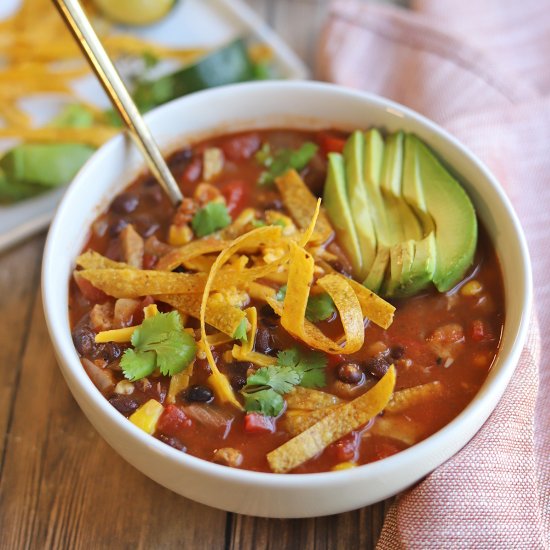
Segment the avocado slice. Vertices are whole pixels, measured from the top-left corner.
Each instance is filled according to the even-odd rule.
[[[352,268],[354,277],[358,277],[363,269],[361,250],[347,195],[346,182],[345,165],[343,156],[338,153],[329,153],[328,158],[328,172],[324,190],[323,201],[325,208],[337,235],[338,240],[348,255]]]
[[[374,262],[366,278],[363,282],[363,285],[375,293],[379,293],[382,287],[382,285],[385,279],[386,273],[390,260],[390,249],[386,246],[379,246],[377,252]]]
[[[14,181],[47,187],[56,187],[70,182],[82,166],[94,152],[93,148],[85,145],[74,143],[53,143],[49,144],[21,144],[8,151],[0,160],[0,168],[5,174],[6,179]]]
[[[382,164],[383,166],[385,144],[380,132],[376,129],[371,129],[364,134],[364,176],[363,180],[365,185],[371,215],[376,235],[378,247],[383,246],[389,247],[392,243],[388,236],[388,223],[384,201],[381,190]]]
[[[422,184],[419,176],[417,148],[418,138],[408,133],[405,137],[404,148],[404,163],[402,185],[402,196],[415,214],[419,221],[423,232],[422,238],[413,241],[414,259],[407,273],[403,272],[399,285],[395,288],[394,295],[399,298],[413,295],[430,285],[434,274],[436,261],[435,234],[435,225],[427,210]]]
[[[387,275],[383,290],[383,294],[387,296],[395,296],[398,290],[407,280],[413,262],[414,254],[414,241],[410,239],[396,244],[390,248],[390,261],[389,278]]]
[[[346,172],[347,196],[360,247],[362,263],[362,269],[357,273],[361,281],[365,278],[375,258],[377,241],[372,219],[370,213],[370,207],[364,180],[364,134],[360,131],[356,131],[347,139],[343,152]]]
[[[463,188],[451,175],[425,144],[421,140],[416,139],[417,168],[427,211],[433,219],[435,226],[436,265],[433,280],[436,287],[441,293],[450,289],[459,282],[468,268],[472,264],[477,242],[477,221],[475,211],[471,201]]]

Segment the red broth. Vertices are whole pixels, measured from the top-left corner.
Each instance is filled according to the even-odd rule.
[[[293,470],[296,474],[326,471],[341,463],[365,464],[392,455],[433,434],[457,416],[471,400],[485,380],[497,353],[505,315],[501,272],[493,246],[481,227],[474,263],[462,282],[449,292],[440,293],[432,289],[412,298],[395,300],[396,311],[393,323],[386,331],[369,322],[365,329],[365,343],[362,349],[351,356],[329,356],[324,390],[347,401],[362,394],[373,386],[392,362],[397,374],[396,391],[437,381],[444,390],[390,417],[383,413],[369,423],[332,444],[317,456]],[[92,380],[113,406],[127,417],[148,400],[155,399],[166,407],[153,435],[167,444],[197,457],[256,471],[270,471],[265,455],[292,437],[284,428],[284,414],[266,423],[256,417],[252,419],[229,405],[201,401],[210,369],[204,356],[197,356],[190,385],[199,387],[191,397],[187,388],[170,407],[166,402],[170,377],[155,374],[135,382],[126,382],[118,364],[127,344],[95,344],[93,338],[101,326],[90,318],[95,304],[104,304],[105,326],[129,326],[142,322],[142,306],[154,300],[146,297],[115,325],[112,318],[116,300],[83,283],[77,284],[73,278],[70,285],[69,311],[75,345]],[[201,158],[205,148],[220,147],[226,156],[223,170],[212,184],[223,194],[233,220],[244,208],[285,210],[275,187],[259,187],[257,182],[263,169],[253,156],[264,142],[275,148],[296,148],[307,141],[319,143],[320,149],[301,174],[314,195],[321,196],[326,172],[326,151],[341,149],[345,135],[337,131],[309,132],[291,130],[267,130],[256,132],[221,136],[203,141],[173,154],[168,160],[185,197],[193,198],[202,174]],[[92,249],[116,261],[125,261],[120,236],[121,230],[130,223],[145,241],[144,268],[152,268],[166,250],[170,225],[176,219],[186,222],[185,207],[177,214],[155,182],[142,176],[112,201],[107,211],[94,222],[85,250]],[[281,326],[269,306],[252,302],[258,307],[259,319],[255,350],[272,355],[297,343]],[[252,364],[225,360],[233,342],[216,347],[214,352],[218,368],[227,375],[236,391],[242,388]],[[348,262],[336,243],[330,248],[339,258],[334,267],[345,274],[349,269]],[[337,334],[342,327],[337,319],[322,322],[324,332]],[[185,326],[197,329],[198,321],[190,319]],[[158,303],[160,311],[171,311],[166,304]],[[360,384],[347,383],[360,376]],[[354,367],[344,368],[343,363],[353,363]]]

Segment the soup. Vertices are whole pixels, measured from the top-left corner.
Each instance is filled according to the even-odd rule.
[[[460,242],[442,240],[447,230],[444,209],[422,185],[432,178],[446,185],[445,168],[412,136],[326,130],[319,132],[275,129],[217,136],[180,150],[168,161],[186,199],[175,209],[152,178],[141,177],[116,197],[93,225],[70,286],[70,318],[75,346],[86,372],[108,401],[134,424],[177,450],[228,466],[268,472],[310,473],[348,468],[379,460],[405,449],[436,432],[460,413],[482,385],[497,353],[504,320],[504,303],[500,267],[488,237],[466,213],[452,223],[466,223]],[[468,200],[454,181],[449,194],[457,202]],[[319,211],[317,197],[325,199]]]

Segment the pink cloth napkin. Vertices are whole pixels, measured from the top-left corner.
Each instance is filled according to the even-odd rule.
[[[378,548],[487,548],[550,548],[550,315],[550,255],[548,251],[550,212],[550,0],[522,0],[518,2],[495,0],[415,0],[410,10],[350,0],[337,0],[333,3],[319,46],[319,78],[380,94],[407,105],[436,121],[470,147],[489,166],[502,183],[518,213],[526,233],[533,263],[535,290],[535,316],[521,361],[505,394],[487,423],[464,449],[413,488],[400,495],[388,513]]]

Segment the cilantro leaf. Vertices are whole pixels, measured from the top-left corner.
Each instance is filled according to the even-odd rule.
[[[321,387],[325,385],[325,368],[328,360],[322,352],[307,351],[295,347],[278,353],[277,360],[277,365],[260,368],[247,378],[247,383],[241,391],[245,399],[245,411],[250,412],[259,412],[267,416],[278,416],[283,409],[284,405],[283,395],[290,392],[295,386],[300,385],[306,387]]]
[[[220,229],[227,227],[232,221],[228,211],[226,205],[218,202],[210,202],[204,207],[196,212],[191,222],[194,233],[199,237],[203,237],[211,234]]]
[[[243,318],[234,332],[232,337],[235,339],[239,339],[243,342],[247,342],[248,338],[247,337],[247,325],[248,327],[247,320]]]
[[[244,393],[245,400],[244,403],[245,410],[248,412],[258,412],[266,416],[271,416],[275,417],[279,415],[283,409],[284,405],[284,400],[282,396],[274,390],[270,388],[266,388],[261,390],[249,393]]]
[[[282,301],[285,299],[287,290],[287,285],[284,285],[280,287],[275,296],[275,299],[278,301]]]
[[[287,393],[292,390],[292,388],[300,382],[300,374],[296,372],[290,367],[281,367],[269,366],[258,369],[255,373],[248,377],[246,386],[266,386],[270,387],[278,393],[283,394]]]
[[[131,381],[136,381],[149,375],[154,371],[155,365],[155,354],[152,352],[137,352],[133,349],[127,349],[121,358],[120,365],[126,378]]]
[[[258,182],[259,185],[267,185],[272,183],[275,179],[283,174],[288,170],[292,168],[297,170],[301,170],[306,166],[316,153],[318,148],[317,145],[311,142],[305,142],[299,149],[295,150],[283,148],[273,153],[269,145],[265,143],[260,150],[256,153],[255,157],[259,164],[266,168],[260,175]]]
[[[179,313],[175,311],[168,313],[160,313],[143,321],[142,325],[137,328],[132,335],[131,342],[134,348],[125,351],[120,364],[126,378],[134,381],[149,375],[157,368],[165,375],[174,375],[184,370],[194,358],[196,353],[196,344],[194,339],[191,335],[184,331]]]
[[[310,322],[317,323],[317,322],[329,319],[336,311],[335,305],[331,297],[326,292],[321,294],[309,296],[306,308],[306,317]],[[276,301],[282,301],[285,299],[287,290],[287,284],[280,287],[275,296]]]
[[[324,353],[315,351],[303,351],[296,347],[280,352],[277,357],[278,363],[281,367],[292,368],[300,377],[299,385],[306,387],[321,387],[325,385],[325,368],[327,364],[327,359]]]
[[[308,299],[306,310],[306,318],[313,323],[329,319],[336,311],[335,305],[331,297],[326,293],[310,296]]]

